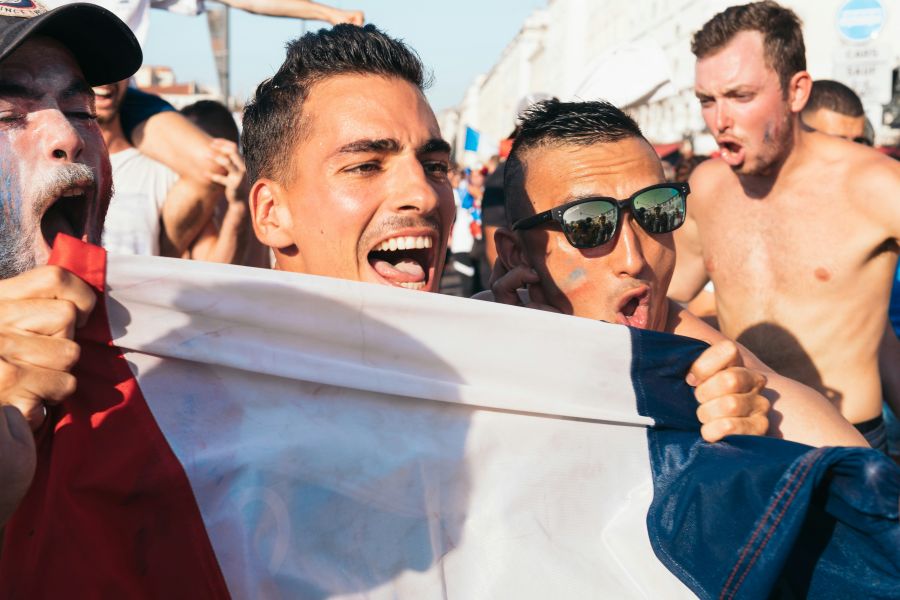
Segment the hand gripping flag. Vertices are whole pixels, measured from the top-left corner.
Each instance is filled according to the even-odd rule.
[[[103,256],[102,250],[60,237],[52,259],[94,284],[101,299],[88,326],[78,332],[82,350],[76,396],[54,409],[39,436],[39,468],[31,489],[7,528],[0,569],[0,597],[7,598],[491,598],[633,598],[896,597],[900,584],[899,469],[879,453],[866,449],[814,448],[772,439],[737,437],[712,445],[699,440],[693,397],[683,375],[704,346],[694,340],[535,311],[317,277],[156,258]]]

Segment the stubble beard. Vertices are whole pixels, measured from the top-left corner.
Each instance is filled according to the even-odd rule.
[[[64,189],[76,183],[88,180],[98,186],[98,178],[93,169],[83,164],[74,164],[61,167],[44,176],[33,196],[38,199],[31,203],[31,218],[24,218],[23,212],[24,201],[20,198],[14,199],[13,194],[21,196],[18,190],[14,190],[10,187],[2,191],[0,210],[0,254],[0,279],[7,279],[21,274],[37,266],[37,259],[35,255],[35,242],[40,229],[41,218],[45,211],[46,205]],[[108,183],[103,189],[97,188],[95,201],[88,200],[86,228],[84,232],[91,243],[100,244],[102,235],[103,222],[97,207],[104,206],[102,199],[111,197],[112,189]],[[104,180],[108,182],[112,179],[108,177]]]
[[[794,124],[789,112],[780,127],[771,126],[765,131],[762,147],[754,163],[750,164],[745,160],[744,164],[735,169],[738,174],[754,177],[766,177],[774,175],[786,159],[791,150],[794,131]]]

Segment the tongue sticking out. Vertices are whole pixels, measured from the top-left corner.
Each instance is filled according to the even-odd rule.
[[[402,259],[394,265],[385,260],[376,260],[372,264],[377,273],[393,283],[401,283],[424,282],[426,277],[426,273],[419,262],[409,259]]]

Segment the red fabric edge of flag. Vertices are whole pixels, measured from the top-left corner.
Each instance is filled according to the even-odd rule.
[[[53,432],[38,439],[38,469],[29,492],[6,528],[0,563],[0,597],[40,598],[77,597],[230,598],[186,473],[159,428],[121,351],[113,346],[105,304],[106,253],[102,248],[59,234],[50,261],[85,279],[98,293],[98,302],[87,325],[75,335],[82,347],[82,356],[74,371],[79,385],[74,396],[49,412]]]

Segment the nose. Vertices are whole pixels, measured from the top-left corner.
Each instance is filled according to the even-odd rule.
[[[720,133],[725,131],[730,128],[732,124],[730,113],[725,102],[716,102],[715,109],[715,130]]]
[[[57,109],[45,109],[39,116],[40,122],[36,127],[43,131],[40,141],[43,153],[48,160],[57,163],[72,163],[78,160],[84,147],[84,141],[80,134],[65,115]]]
[[[428,215],[437,211],[440,203],[440,196],[437,189],[438,182],[431,180],[425,172],[424,168],[417,158],[403,159],[394,174],[393,185],[394,211],[401,213],[418,213],[422,215]]]
[[[646,261],[642,251],[641,241],[635,229],[638,225],[633,220],[629,213],[624,213],[615,245],[610,257],[615,274],[620,277],[625,276],[636,277],[645,269]]]

